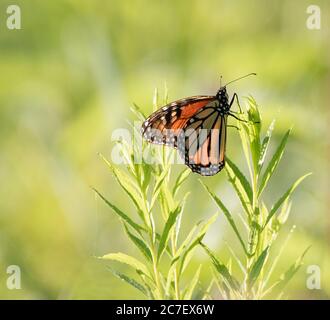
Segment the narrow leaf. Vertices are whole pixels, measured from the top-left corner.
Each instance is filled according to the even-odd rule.
[[[145,191],[149,185],[151,178],[152,169],[151,165],[144,162],[142,162],[143,176],[143,181],[142,186]]]
[[[311,247],[308,247],[295,262],[290,267],[285,273],[281,275],[280,279],[276,284],[273,289],[281,290],[285,289],[284,288],[288,283],[294,276],[298,271],[303,264],[303,259],[306,254],[310,248]]]
[[[291,132],[291,129],[286,132],[286,133],[282,139],[278,147],[268,165],[262,177],[259,189],[258,195],[259,197],[266,186],[267,183],[273,174],[277,166],[283,155],[286,144],[289,136]]]
[[[181,210],[181,208],[179,205],[175,210],[170,213],[165,225],[164,228],[163,232],[162,232],[159,244],[158,251],[157,259],[159,262],[159,260],[165,249],[165,248],[167,245],[169,234],[176,221],[177,217]]]
[[[141,239],[140,239],[130,232],[126,224],[124,222],[124,227],[127,234],[129,238],[136,246],[146,258],[150,261],[152,261],[152,256],[149,248],[147,244]]]
[[[244,242],[232,217],[230,212],[225,206],[219,198],[212,192],[210,190],[203,182],[201,182],[209,194],[213,199],[220,209],[221,209],[235,233],[238,239],[241,244],[246,255],[250,255],[249,254],[245,246]]]
[[[225,243],[231,254],[244,275],[245,277],[247,273],[245,266],[244,268],[242,261],[240,260],[235,252],[227,242]]]
[[[170,297],[171,293],[172,290],[173,292],[173,282],[178,261],[174,262],[176,263],[171,264],[168,272],[165,287],[165,296]]]
[[[190,193],[189,192],[185,194],[182,201],[181,202],[181,209],[178,215],[175,226],[175,246],[177,246],[180,230],[181,226],[181,222],[183,213],[186,203],[187,197],[188,197]]]
[[[207,288],[204,292],[203,296],[201,300],[214,300],[211,295],[211,293],[213,286],[215,282],[216,281],[212,278],[210,282],[210,283]]]
[[[248,112],[248,118],[250,122],[248,129],[249,133],[250,149],[252,157],[253,165],[255,171],[257,171],[258,167],[258,163],[260,156],[261,146],[260,141],[261,119],[257,104],[253,97],[249,97],[248,100],[249,104],[248,105],[247,114]]]
[[[184,296],[184,300],[191,300],[193,293],[197,284],[199,280],[201,269],[201,265],[200,265],[194,275],[192,279],[188,285],[187,290]]]
[[[215,221],[218,216],[218,213],[214,214],[214,215],[201,225],[200,229],[194,237],[187,248],[184,251],[182,255],[180,269],[180,273],[182,273],[185,269],[189,263],[192,257],[194,250],[199,243],[203,240],[206,233],[209,228]],[[176,256],[178,259],[180,256],[179,251],[177,251]],[[175,257],[172,262],[175,261]]]
[[[295,226],[293,226],[287,235],[280,249],[277,253],[271,264],[266,276],[265,277],[262,286],[262,290],[264,289],[269,281],[271,276],[277,265],[282,255],[285,248],[286,248],[289,241],[295,229]],[[268,292],[272,290],[270,289],[266,290],[268,291]],[[266,294],[268,293],[263,293]]]
[[[146,229],[138,224],[136,223],[123,212],[117,207],[114,205],[102,195],[99,191],[94,188],[92,188],[105,203],[122,219],[126,222],[135,230],[139,233],[141,233],[142,229],[144,231],[146,231]]]
[[[291,211],[292,203],[292,202],[287,200],[290,198],[287,198],[287,199],[284,203],[280,212],[277,217],[279,223],[282,225],[286,222],[288,218]]]
[[[137,187],[129,178],[124,172],[113,167],[111,163],[102,155],[100,153],[100,156],[110,169],[118,183],[130,198],[134,204],[140,217],[148,224],[148,217],[146,216],[146,212],[148,211],[143,202],[137,191]]]
[[[247,179],[244,175],[239,169],[230,159],[226,158],[227,165],[226,168],[227,173],[230,181],[235,189],[238,196],[244,209],[249,216],[251,214],[251,210],[250,210],[252,202],[253,197],[252,190],[251,186]]]
[[[232,290],[237,291],[239,290],[239,283],[230,273],[226,266],[219,261],[215,256],[211,250],[204,244],[201,242],[200,244],[204,249],[211,259],[212,263],[219,274],[227,281],[230,286]]]
[[[142,112],[140,108],[137,104],[133,103],[133,106],[131,108],[132,112],[139,118],[143,121],[147,118],[145,114]]]
[[[167,170],[164,170],[158,178],[155,184],[155,186],[153,191],[151,203],[150,208],[153,208],[153,206],[157,198],[158,198],[159,192],[164,180],[168,174]]]
[[[240,130],[239,129],[239,133],[241,140],[242,146],[247,164],[248,164],[248,168],[250,173],[250,176],[253,177],[253,165],[251,162],[250,152],[249,143],[249,128],[247,124],[243,122],[239,121],[237,121],[237,124]],[[247,119],[242,119],[245,120]]]
[[[277,211],[280,207],[290,196],[296,188],[307,176],[311,175],[311,173],[309,173],[301,177],[294,183],[292,185],[280,198],[274,205],[270,211],[268,215],[265,223],[263,228],[265,228],[265,227]]]
[[[111,268],[108,268],[109,272],[110,270],[112,274],[118,278],[124,281],[138,290],[148,297],[148,293],[146,288],[141,284],[134,279],[122,273]]]
[[[159,99],[158,88],[156,88],[154,89],[153,104],[153,111],[157,110],[159,105]]]
[[[275,124],[275,120],[273,120],[270,125],[263,140],[261,145],[260,156],[258,164],[258,171],[260,172],[263,166],[267,152],[271,137],[272,133],[274,129]]]
[[[195,224],[189,232],[187,236],[181,244],[177,250],[177,255],[180,255],[183,251],[188,246],[196,231],[199,226],[202,222],[202,220],[201,220]]]
[[[186,169],[182,171],[177,178],[173,189],[173,196],[175,196],[180,187],[185,181],[189,176],[191,172],[191,170],[190,169]]]
[[[268,254],[269,247],[270,246],[266,247],[257,259],[253,265],[250,272],[249,271],[248,280],[248,288],[249,286],[250,290],[256,281],[261,271]]]
[[[113,253],[107,254],[101,257],[101,259],[107,260],[111,260],[123,263],[128,265],[135,269],[137,272],[141,272],[150,278],[150,274],[146,266],[141,262],[135,258],[126,254],[119,252],[117,253]]]

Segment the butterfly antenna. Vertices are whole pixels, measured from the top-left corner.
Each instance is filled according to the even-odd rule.
[[[258,75],[255,73],[249,73],[249,74],[242,76],[229,82],[224,85],[225,88],[228,84],[230,84],[234,82],[242,79],[252,75]]]
[[[222,75],[220,75],[220,86],[221,88],[222,80]]]

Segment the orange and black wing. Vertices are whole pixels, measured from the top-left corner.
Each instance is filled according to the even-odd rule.
[[[200,174],[204,176],[212,176],[219,172],[225,166],[225,155],[227,127],[227,115],[220,113],[216,107],[216,104],[211,102],[196,113],[186,124],[183,129],[185,133],[184,144],[180,143],[178,149],[180,153],[185,160],[185,164],[190,167],[192,171]]]
[[[178,146],[178,136],[183,133],[183,129],[191,118],[201,109],[211,102],[216,100],[214,96],[196,96],[178,100],[166,105],[160,109],[151,114],[144,122],[141,129],[141,132],[144,138],[151,143],[168,145],[177,148]]]

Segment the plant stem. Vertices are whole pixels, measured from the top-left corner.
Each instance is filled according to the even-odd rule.
[[[158,268],[157,263],[157,253],[155,249],[156,249],[154,245],[152,246],[153,264],[153,271],[155,279],[156,287],[157,287],[158,295],[159,300],[163,300],[164,295],[163,291],[163,287],[160,281]]]
[[[148,229],[150,230],[149,234],[150,240],[150,245],[152,253],[153,270],[155,281],[156,287],[158,292],[158,296],[159,300],[162,300],[164,296],[163,289],[163,287],[160,281],[158,267],[158,257],[156,245],[156,233],[155,226],[152,214],[152,212],[150,212],[146,193],[144,192],[146,191],[141,189],[145,206],[148,210],[149,222],[150,227]]]
[[[251,173],[252,195],[252,211],[251,218],[249,222],[249,228],[250,226],[248,241],[248,250],[249,254],[247,258],[247,266],[246,264],[247,276],[245,277],[245,281],[246,297],[247,299],[251,298],[252,294],[249,287],[247,282],[249,278],[249,275],[253,266],[254,262],[258,256],[259,247],[260,241],[260,233],[258,227],[260,216],[259,204],[258,197],[258,175],[257,168],[255,168],[253,164],[251,164],[250,173]]]
[[[177,272],[177,268],[175,265],[174,274],[174,280],[175,294],[175,298],[178,300],[180,300],[180,294],[179,279],[178,270]],[[173,229],[171,233],[172,252],[172,256],[175,257],[176,255],[176,238],[175,229]]]

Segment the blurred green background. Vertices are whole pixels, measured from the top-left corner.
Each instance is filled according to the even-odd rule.
[[[15,0],[22,10],[22,30],[9,31],[6,27],[6,9],[13,1],[0,0],[0,295],[0,299],[96,299],[143,298],[139,293],[111,275],[93,256],[119,251],[134,253],[117,219],[93,193],[89,186],[95,186],[120,207],[133,211],[128,199],[122,194],[98,154],[111,155],[111,135],[114,129],[128,127],[127,120],[135,120],[129,108],[135,101],[146,113],[151,112],[153,90],[158,87],[162,96],[165,80],[168,86],[170,100],[196,94],[214,94],[218,88],[220,75],[227,81],[250,72],[257,72],[258,76],[234,84],[228,88],[230,94],[236,91],[244,102],[244,96],[252,94],[261,106],[264,122],[268,125],[273,118],[277,119],[273,147],[288,127],[293,126],[294,130],[283,160],[267,194],[269,201],[276,199],[295,178],[309,171],[314,172],[296,192],[289,227],[295,224],[297,228],[278,268],[278,275],[285,270],[308,245],[312,246],[298,274],[287,289],[287,298],[326,299],[330,297],[329,144],[329,68],[330,10],[329,1],[314,1],[321,9],[321,30],[309,30],[306,26],[308,0],[269,1],[224,1],[214,0],[166,1],[134,0],[130,1],[72,0],[45,1],[39,0]],[[192,175],[184,187],[192,192],[184,221],[186,228],[202,217],[208,217],[217,210],[197,181],[198,176]],[[225,220],[221,216],[207,235],[207,241],[222,259],[228,255],[224,239],[236,248],[237,244]],[[224,172],[206,180],[229,207],[238,212],[240,208],[226,179]],[[22,290],[8,290],[6,286],[6,267],[15,264],[22,269]],[[230,128],[227,149],[228,155],[240,164],[244,163],[237,132]],[[318,265],[321,270],[321,290],[307,290],[307,265]],[[205,263],[203,275],[208,276],[207,258],[198,251],[193,263]]]

